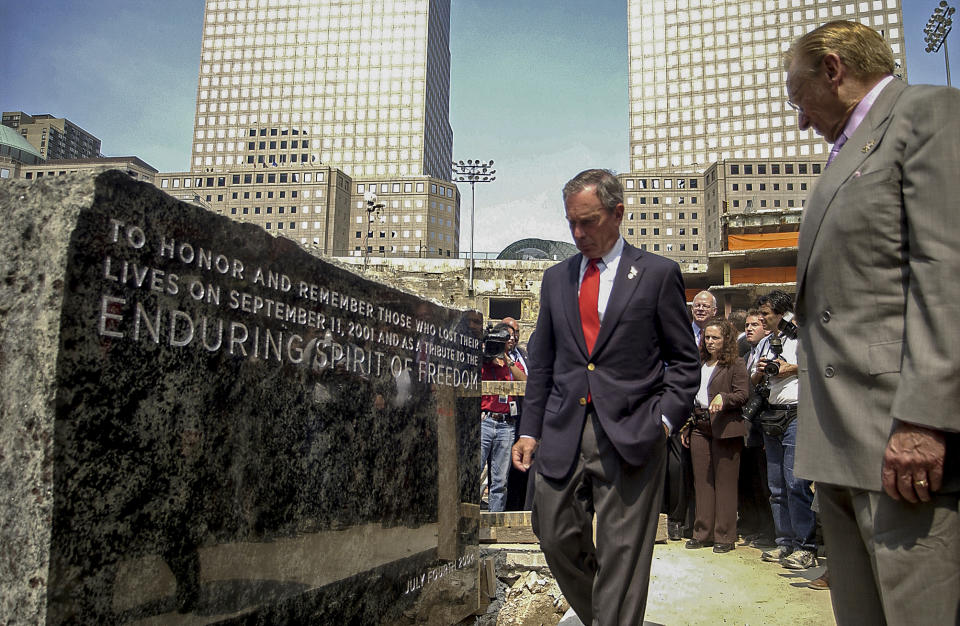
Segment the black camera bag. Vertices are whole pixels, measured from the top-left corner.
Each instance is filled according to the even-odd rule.
[[[791,423],[797,418],[797,409],[794,407],[786,410],[778,410],[766,411],[759,416],[760,427],[766,435],[774,437],[782,437]]]

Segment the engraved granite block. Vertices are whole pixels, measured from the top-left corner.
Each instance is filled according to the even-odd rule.
[[[452,310],[373,281],[312,255],[292,241],[182,202],[118,172],[0,183],[0,464],[4,522],[0,530],[0,620],[19,623],[180,623],[188,613],[191,623],[451,624],[476,610],[479,590],[477,549],[479,368],[482,321],[476,312]]]

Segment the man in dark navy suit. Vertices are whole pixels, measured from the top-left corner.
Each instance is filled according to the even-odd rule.
[[[530,350],[531,363],[519,439],[513,449],[513,462],[518,469],[528,470],[534,450],[537,455],[533,523],[549,566],[568,601],[585,624],[642,624],[645,610],[650,566],[663,489],[668,433],[687,419],[699,381],[699,359],[688,321],[682,276],[676,263],[625,244],[619,230],[624,208],[622,187],[614,174],[605,170],[586,170],[567,183],[563,191],[567,221],[580,254],[547,270],[542,281],[540,313]],[[597,539],[594,543],[592,523],[596,515]]]

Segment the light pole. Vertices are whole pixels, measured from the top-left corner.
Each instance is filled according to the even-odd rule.
[[[474,281],[474,232],[476,207],[475,202],[475,183],[494,182],[496,170],[492,168],[494,161],[484,162],[479,160],[453,161],[454,182],[470,182],[472,202],[471,211],[470,246],[469,293],[473,295]]]
[[[383,203],[378,203],[376,193],[372,191],[367,191],[364,195],[368,217],[366,234],[364,242],[364,270],[368,265],[368,260],[370,249],[369,241],[372,234],[373,223],[380,211],[386,205]]]
[[[924,40],[927,45],[925,51],[929,53],[937,53],[943,47],[945,58],[947,86],[951,86],[947,38],[952,29],[952,16],[956,9],[948,5],[947,0],[941,0],[928,21],[924,28]]]

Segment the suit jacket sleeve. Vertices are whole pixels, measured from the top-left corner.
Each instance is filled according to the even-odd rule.
[[[524,400],[524,411],[519,427],[519,435],[540,439],[546,399],[552,385],[553,367],[556,354],[555,340],[552,330],[552,315],[547,294],[549,279],[549,269],[541,283],[540,299],[541,305],[535,331],[528,345],[531,364],[529,369]]]
[[[957,205],[960,191],[960,90],[939,88],[932,97],[916,98],[911,111],[904,113],[912,127],[904,150],[902,176],[903,213],[907,234],[907,291],[904,334],[905,340],[899,382],[891,410],[892,416],[905,421],[945,430],[960,431],[956,402],[960,395],[960,288],[960,224]]]
[[[660,401],[660,411],[670,422],[673,428],[679,427],[687,418],[693,406],[693,400],[700,383],[700,369],[699,352],[692,334],[686,308],[684,284],[679,266],[674,263],[662,282],[658,300],[657,331],[662,360],[666,364]]]

